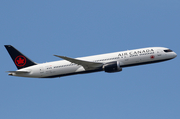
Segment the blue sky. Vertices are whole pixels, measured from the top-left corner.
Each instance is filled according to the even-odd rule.
[[[0,119],[37,119],[41,118],[46,119],[61,119],[100,119],[98,118],[106,119],[114,118],[115,119],[170,119],[179,119],[180,115],[180,78],[179,73],[180,69],[179,62],[179,57],[169,61],[160,63],[126,68],[121,72],[111,74],[102,72],[64,77],[52,79],[39,79],[15,77],[9,77],[5,71],[10,71],[17,70],[3,45],[11,44],[34,61],[40,63],[61,60],[53,55],[54,54],[72,57],[77,57],[93,55],[113,52],[153,46],[158,46],[167,47],[179,54],[180,34],[180,0],[152,0],[148,1],[138,0],[116,0],[112,1],[106,0],[94,0],[88,1],[82,0],[72,1],[74,0],[63,1],[55,0],[51,1],[43,0],[20,1],[20,0],[0,1],[0,36],[1,66],[0,71],[1,75],[0,86]]]

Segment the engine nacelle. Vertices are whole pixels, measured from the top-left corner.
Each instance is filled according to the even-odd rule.
[[[111,62],[104,64],[102,68],[103,68],[104,71],[110,73],[122,71],[122,68],[120,66],[120,62],[116,61],[112,61],[114,62]]]

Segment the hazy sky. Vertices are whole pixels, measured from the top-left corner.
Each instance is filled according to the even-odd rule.
[[[1,66],[0,71],[1,75],[0,84],[0,118],[3,119],[92,119],[180,119],[180,78],[179,74],[180,69],[179,56],[172,60],[160,63],[133,67],[124,68],[122,72],[114,73],[107,73],[103,72],[79,75],[69,76],[60,78],[48,79],[42,79],[15,77],[8,76],[5,71],[13,71],[17,69],[3,45],[12,45],[37,63],[41,63],[59,60],[61,59],[53,56],[53,54],[67,56],[75,58],[76,57],[86,56],[113,52],[153,46],[167,47],[173,50],[179,55],[180,49],[180,0],[152,0],[148,1],[140,0],[93,0],[89,1],[83,0],[69,0],[65,1],[53,0],[33,0],[29,1],[19,0],[0,1],[0,36]]]

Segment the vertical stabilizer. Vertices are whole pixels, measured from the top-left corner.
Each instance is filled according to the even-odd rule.
[[[12,46],[10,45],[5,45],[5,47],[7,50],[13,61],[18,69],[19,69],[31,66],[36,65],[36,63],[31,60],[19,51]]]

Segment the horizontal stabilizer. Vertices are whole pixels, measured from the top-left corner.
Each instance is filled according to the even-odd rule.
[[[21,74],[26,73],[30,73],[30,71],[8,71],[6,72],[12,73]]]
[[[103,63],[92,62],[88,61],[81,60],[68,57],[55,55],[54,56],[61,58],[70,62],[73,63],[83,66],[86,70],[90,70],[99,68],[103,66]]]

